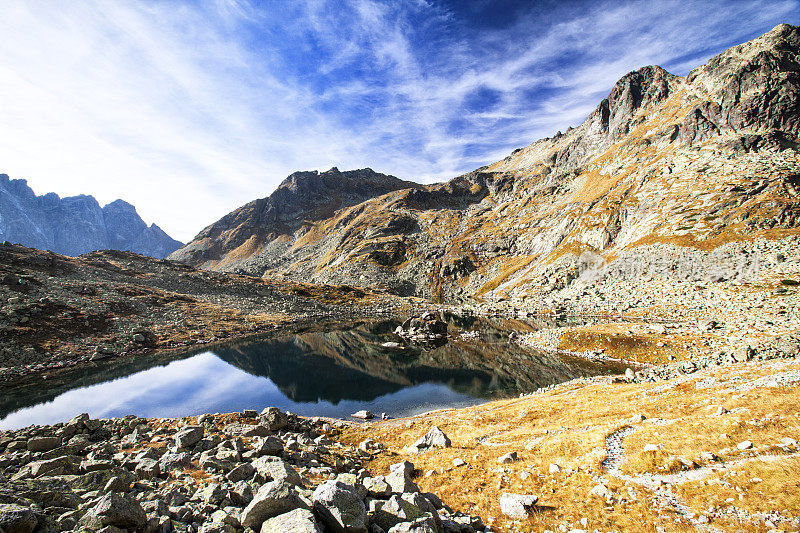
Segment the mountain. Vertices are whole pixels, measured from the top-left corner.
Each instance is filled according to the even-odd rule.
[[[183,245],[170,237],[156,225],[147,226],[136,212],[135,207],[121,200],[117,200],[101,208],[94,197],[85,195],[61,198],[53,192],[37,197],[25,180],[11,180],[7,174],[0,174],[0,241],[9,241],[40,249],[53,251],[67,255],[76,256],[95,250],[106,249],[126,250],[162,259]]]
[[[561,291],[584,291],[587,271],[614,272],[666,272],[693,265],[686,277],[733,279],[741,275],[734,257],[707,259],[730,243],[783,238],[800,233],[800,164],[797,153],[800,128],[800,29],[784,23],[760,37],[725,51],[683,78],[651,65],[625,75],[580,126],[513,151],[507,158],[441,184],[423,186],[397,180],[391,193],[370,187],[370,195],[352,195],[349,202],[324,201],[331,194],[315,180],[294,191],[289,206],[312,204],[318,195],[324,208],[309,214],[290,206],[284,219],[264,215],[278,211],[290,178],[270,198],[251,203],[210,226],[171,258],[218,270],[243,270],[254,275],[281,276],[305,281],[385,286],[398,292],[452,302],[467,298],[541,300]],[[360,187],[359,170],[348,187]]]
[[[370,168],[341,172],[335,167],[322,173],[315,171],[296,172],[287,177],[269,197],[256,200],[235,210],[200,232],[194,240],[173,254],[170,258],[206,268],[227,269],[246,267],[250,272],[255,268],[264,268],[263,262],[257,267],[246,260],[255,256],[267,257],[283,254],[296,239],[321,221],[329,219],[339,210],[361,203],[365,200],[401,189],[420,187],[420,185],[375,172]]]

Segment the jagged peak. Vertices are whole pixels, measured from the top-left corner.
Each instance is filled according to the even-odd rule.
[[[103,208],[105,209],[110,207],[113,208],[122,208],[127,210],[131,210],[135,211],[135,206],[121,199],[117,199],[107,204]]]

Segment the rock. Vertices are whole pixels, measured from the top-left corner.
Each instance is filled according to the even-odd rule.
[[[797,447],[797,441],[794,439],[787,437],[785,437],[781,439],[780,443],[780,447],[789,448]]]
[[[500,503],[501,511],[507,516],[516,520],[524,520],[533,509],[538,500],[538,496],[508,493],[504,493],[500,499]]]
[[[159,476],[160,472],[159,464],[155,459],[143,458],[137,464],[134,471],[140,479],[151,479]]]
[[[32,462],[29,466],[32,477],[39,477],[45,475],[62,475],[75,473],[77,469],[76,465],[72,458],[65,456],[52,459]]]
[[[438,533],[441,529],[436,527],[435,519],[431,517],[422,517],[410,522],[402,522],[389,529],[387,533]]]
[[[296,509],[309,509],[308,505],[300,496],[291,484],[281,481],[273,481],[267,483],[260,488],[252,500],[242,512],[240,516],[241,525],[246,528],[258,529],[265,520],[287,513]]]
[[[438,426],[433,426],[426,434],[414,443],[407,447],[407,453],[420,453],[433,448],[445,448],[451,446],[451,441]]]
[[[511,463],[517,460],[518,456],[517,452],[513,451],[515,452],[509,452],[498,458],[498,463],[502,464],[506,464]]]
[[[273,436],[267,436],[257,443],[254,448],[260,455],[271,455],[276,456],[281,454],[285,448],[283,442],[280,438]]]
[[[745,345],[746,346],[741,346],[735,349],[733,353],[733,359],[737,362],[744,362],[748,361],[753,358],[755,354],[755,350],[751,346]]]
[[[590,495],[602,498],[608,500],[612,498],[612,494],[610,490],[606,486],[602,484],[598,484],[590,490]]]
[[[322,530],[318,524],[314,515],[311,511],[304,509],[296,509],[291,511],[266,520],[261,526],[260,533],[285,533],[289,532],[296,533],[322,533]]]
[[[702,459],[709,462],[714,461],[718,458],[717,457],[713,452],[706,451],[702,451],[704,452],[701,452],[701,459]]]
[[[374,500],[370,501],[370,505],[369,514],[371,522],[386,531],[401,523],[413,521],[424,516],[425,512],[413,503],[397,495],[393,495],[388,501]]]
[[[366,420],[370,420],[374,418],[374,414],[367,410],[361,410],[350,415],[351,417]]]
[[[160,457],[159,462],[159,468],[161,473],[167,475],[174,470],[183,468],[187,468],[191,466],[191,459],[188,453],[180,452],[182,453],[167,453]]]
[[[559,465],[554,463],[549,465],[548,471],[552,474],[560,472],[561,469]]]
[[[457,458],[452,461],[453,466],[457,468],[466,464],[465,461],[460,458]]]
[[[282,430],[288,426],[289,422],[287,415],[275,407],[268,407],[262,411],[259,417],[261,424],[265,426],[268,430],[273,432]]]
[[[390,497],[392,493],[392,488],[385,480],[383,477],[365,477],[362,482],[363,486],[367,489],[369,496],[381,499]]]
[[[144,510],[139,502],[132,498],[114,493],[108,493],[80,519],[80,524],[95,532],[107,526],[136,530],[143,529],[147,521],[147,517]]]
[[[232,482],[236,482],[248,479],[252,477],[256,470],[252,464],[248,463],[243,463],[231,470],[226,476],[227,479]]]
[[[191,448],[203,438],[205,433],[203,426],[187,426],[174,434],[174,438],[177,448]]]
[[[0,531],[7,533],[32,533],[40,522],[39,518],[30,508],[8,503],[0,504]]]
[[[411,474],[414,469],[414,465],[407,461],[395,464],[390,467],[390,473],[385,477],[385,481],[389,484],[393,493],[419,492],[419,487],[411,480]]]
[[[753,445],[751,441],[747,440],[745,440],[736,445],[739,450],[747,450],[753,448]]]
[[[42,437],[36,437],[28,439],[27,444],[27,450],[34,452],[43,452],[52,450],[56,448],[60,445],[60,438],[53,436],[46,436]]]
[[[625,377],[626,381],[631,382],[635,379],[635,373],[631,368],[627,368],[625,371]]]
[[[299,474],[291,465],[279,458],[271,456],[264,456],[253,461],[251,464],[259,473],[272,480],[281,481],[298,486],[303,486],[303,481]]]
[[[367,533],[367,515],[365,505],[352,486],[336,481],[328,481],[317,487],[312,496],[315,510],[330,530],[336,533]]]
[[[721,406],[718,406],[715,412],[715,416],[721,416],[728,413],[729,412],[725,407]]]
[[[643,449],[644,452],[657,452],[659,449],[659,445],[653,444],[646,444]]]

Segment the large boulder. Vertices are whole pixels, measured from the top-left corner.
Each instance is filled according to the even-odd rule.
[[[303,482],[301,477],[297,471],[289,464],[278,457],[270,456],[264,456],[255,460],[250,464],[261,474],[271,480],[278,481],[282,481],[293,485],[302,486]]]
[[[44,452],[52,450],[61,445],[60,438],[55,436],[44,436],[40,437],[34,437],[27,440],[27,450],[34,452]]]
[[[314,508],[330,530],[336,533],[367,533],[367,514],[365,504],[352,486],[338,481],[327,481],[316,488],[313,495]]]
[[[268,407],[263,410],[260,415],[259,418],[261,425],[265,426],[270,431],[278,431],[286,428],[289,424],[289,420],[287,415],[275,407]]]
[[[190,448],[199,442],[204,436],[204,430],[203,426],[187,426],[175,433],[174,438],[177,448]]]
[[[376,500],[370,501],[370,514],[371,522],[377,525],[386,531],[399,524],[406,522],[412,522],[420,518],[433,518],[433,513],[428,513],[429,508],[424,510],[414,503],[414,498],[408,498],[405,496],[393,495],[388,501]],[[413,492],[407,495],[412,496]]]
[[[242,512],[240,516],[241,525],[246,528],[258,529],[264,521],[299,508],[309,509],[308,504],[303,500],[292,485],[283,481],[271,481],[261,487],[248,505]]]
[[[80,524],[95,532],[107,526],[112,526],[137,531],[143,529],[147,522],[147,516],[140,503],[132,498],[114,493],[108,493],[81,518]]]
[[[419,492],[419,487],[411,480],[411,475],[414,469],[414,465],[407,461],[395,464],[390,467],[390,473],[383,478],[389,485],[393,493],[398,493]]]
[[[40,519],[30,508],[14,504],[0,504],[0,531],[7,533],[30,533],[34,531],[39,523]]]
[[[322,529],[317,523],[316,519],[313,513],[306,509],[295,509],[295,510],[266,520],[261,526],[260,533],[284,533],[288,532],[297,533],[322,533]]]

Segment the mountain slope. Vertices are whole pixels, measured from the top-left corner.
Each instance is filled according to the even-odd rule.
[[[101,208],[94,197],[84,195],[62,198],[52,193],[37,197],[24,180],[10,180],[6,174],[0,174],[0,240],[13,242],[40,249],[53,251],[67,255],[76,256],[95,250],[106,249],[126,250],[159,258],[164,257],[182,245],[170,237],[154,224],[148,227],[140,217],[133,206],[121,200],[117,200]]]
[[[194,240],[173,254],[170,258],[197,266],[222,269],[241,268],[248,258],[261,254],[267,256],[283,251],[292,240],[319,221],[330,218],[339,210],[362,202],[367,199],[400,189],[418,187],[419,185],[375,172],[370,168],[341,172],[336,167],[321,173],[316,171],[296,172],[287,177],[269,197],[256,200],[235,210],[200,232]],[[252,271],[254,267],[250,265],[246,270]]]
[[[401,292],[450,302],[468,297],[542,299],[585,280],[584,271],[594,269],[605,275],[621,262],[634,263],[649,271],[673,271],[682,257],[676,250],[688,247],[697,266],[688,276],[695,280],[719,275],[709,271],[705,256],[726,243],[764,237],[775,239],[797,234],[800,221],[800,164],[796,153],[800,123],[800,29],[784,24],[756,39],[726,51],[682,78],[653,65],[625,75],[581,126],[522,148],[503,160],[445,183],[394,191],[289,228],[278,236],[252,218],[251,234],[259,234],[259,245],[215,256],[213,262],[190,262],[217,269],[241,268],[255,275],[281,275],[303,280],[385,286]],[[205,249],[221,250],[221,240],[206,229],[199,240]],[[734,267],[720,275],[727,279],[741,275]],[[182,250],[172,257],[187,259]],[[198,239],[183,249],[197,247]]]

